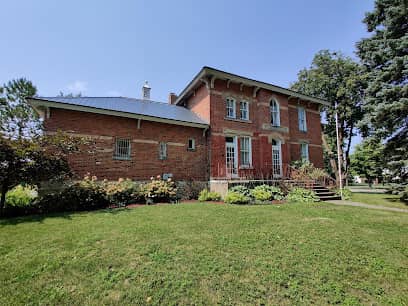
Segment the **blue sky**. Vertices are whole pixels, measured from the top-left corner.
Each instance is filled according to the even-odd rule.
[[[70,0],[10,1],[2,1],[0,63],[0,83],[19,77],[27,77],[36,85],[41,96],[56,96],[60,91],[78,93],[89,96],[120,96],[140,97],[144,80],[148,80],[152,88],[152,99],[166,102],[169,91],[179,93],[199,70],[205,65],[285,87],[295,80],[299,70],[309,65],[315,53],[322,49],[339,50],[347,55],[354,56],[355,42],[368,35],[362,21],[365,12],[373,9],[373,0],[346,0],[226,1],[219,0],[197,1],[178,0],[170,1],[144,1],[128,0],[116,1]]]

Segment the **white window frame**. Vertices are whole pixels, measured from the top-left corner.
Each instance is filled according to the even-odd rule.
[[[227,118],[231,118],[235,119],[236,117],[236,100],[230,97],[226,99],[226,116]]]
[[[280,106],[278,102],[274,97],[270,102],[270,121],[273,127],[278,127],[280,126]],[[272,121],[276,121],[275,123]]]
[[[131,158],[131,139],[127,138],[115,138],[115,145],[114,154],[113,158],[117,160],[130,160]]]
[[[309,161],[309,147],[308,143],[301,143],[300,146],[300,155],[302,160]]]
[[[243,167],[251,167],[252,165],[252,144],[251,137],[240,137],[240,152],[239,150],[240,156],[240,166]],[[243,154],[248,154],[248,160],[245,164],[244,161]],[[243,146],[246,140],[247,140],[248,147],[246,148]]]
[[[242,101],[240,101],[240,119],[243,120],[249,120],[249,102],[244,100]]]
[[[188,150],[191,151],[195,151],[196,147],[195,140],[194,138],[189,138],[188,143]],[[192,146],[190,148],[190,141],[191,143]]]
[[[307,130],[306,113],[306,109],[303,107],[298,107],[298,121],[299,131],[301,131],[306,132]]]
[[[160,142],[159,145],[159,159],[162,160],[168,159],[167,158],[167,143],[165,142]]]

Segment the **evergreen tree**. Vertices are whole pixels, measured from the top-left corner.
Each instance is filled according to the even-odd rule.
[[[0,85],[0,132],[5,136],[11,138],[22,138],[31,137],[40,131],[41,123],[40,119],[38,115],[27,102],[26,98],[29,97],[35,96],[37,91],[36,87],[29,81],[23,78],[20,78],[9,82],[1,87]]]
[[[365,112],[364,120],[362,124],[364,133],[368,135],[374,135],[380,140],[385,140],[386,146],[385,152],[391,165],[396,167],[399,172],[408,170],[408,9],[407,0],[376,0],[374,10],[366,14],[364,22],[367,26],[368,32],[373,33],[371,37],[363,39],[357,43],[358,54],[367,72],[368,84],[363,108]]]

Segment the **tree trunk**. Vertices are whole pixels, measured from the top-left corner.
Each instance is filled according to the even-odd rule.
[[[7,184],[4,182],[2,186],[1,194],[0,205],[0,217],[4,216],[4,212],[5,204],[7,189]]]
[[[329,154],[329,158],[330,166],[331,166],[333,170],[335,175],[336,181],[337,183],[339,180],[337,164],[337,160],[334,154],[329,146],[327,142],[324,134],[322,132],[322,142],[323,146],[328,153]]]

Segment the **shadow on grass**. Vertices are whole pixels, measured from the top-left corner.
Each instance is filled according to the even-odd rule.
[[[86,215],[89,213],[101,214],[102,213],[116,214],[126,212],[130,212],[133,208],[122,207],[118,208],[107,208],[98,210],[80,211],[63,212],[55,213],[43,214],[31,215],[15,217],[8,217],[0,219],[0,226],[15,225],[22,223],[33,223],[31,222],[39,223],[43,223],[44,219],[55,218],[62,218],[68,220],[72,220],[72,217],[79,217],[82,215]]]

